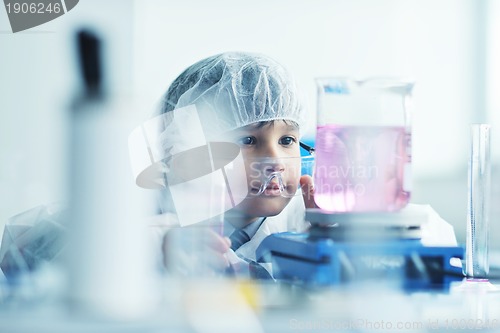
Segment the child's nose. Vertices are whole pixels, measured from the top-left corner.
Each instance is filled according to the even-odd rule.
[[[268,145],[263,148],[261,152],[263,157],[265,161],[264,170],[267,175],[274,172],[282,172],[285,170],[285,166],[282,155],[280,155],[280,151],[279,147],[276,147],[272,145]]]
[[[268,174],[268,175],[275,172],[284,172],[285,170],[285,165],[281,159],[277,158],[270,158],[268,162],[266,163],[265,168],[266,174]]]

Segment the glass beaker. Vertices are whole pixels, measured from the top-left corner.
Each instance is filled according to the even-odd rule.
[[[411,184],[411,96],[414,82],[385,78],[379,78],[363,80],[356,80],[348,78],[316,78],[318,93],[316,146],[316,162],[314,178],[315,188],[315,202],[322,209],[333,212],[385,212],[396,211],[406,206],[410,198]]]

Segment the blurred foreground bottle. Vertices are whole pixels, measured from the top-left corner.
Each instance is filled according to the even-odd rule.
[[[148,314],[155,306],[155,275],[152,255],[148,250],[146,225],[143,221],[145,215],[143,202],[140,198],[134,185],[129,168],[128,149],[128,135],[130,131],[125,122],[131,111],[130,104],[107,96],[102,86],[101,61],[100,53],[102,45],[99,39],[91,32],[82,31],[78,33],[79,60],[85,87],[84,91],[76,100],[71,110],[70,119],[70,182],[70,208],[68,261],[67,265],[69,273],[68,290],[68,299],[73,308],[80,313],[123,320],[136,319]]]

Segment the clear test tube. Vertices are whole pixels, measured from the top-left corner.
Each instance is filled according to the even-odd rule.
[[[490,125],[486,124],[471,124],[471,145],[468,176],[468,205],[466,245],[466,275],[470,278],[485,278],[489,272],[488,250],[489,230],[489,210],[490,188]]]

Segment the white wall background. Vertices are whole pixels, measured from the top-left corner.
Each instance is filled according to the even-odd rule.
[[[472,122],[490,121],[495,128],[500,128],[500,99],[496,95],[500,86],[500,26],[500,6],[496,0],[299,0],[260,0],[248,1],[222,0],[204,1],[142,0],[112,1],[84,0],[65,16],[25,33],[11,34],[5,11],[0,10],[0,112],[0,226],[10,216],[37,205],[65,198],[65,121],[66,107],[76,86],[69,32],[82,21],[99,26],[109,37],[109,46],[114,56],[109,67],[112,74],[109,87],[122,91],[133,90],[140,102],[141,108],[136,115],[137,123],[148,118],[153,111],[155,104],[173,79],[185,68],[201,58],[224,51],[237,50],[259,52],[272,56],[291,70],[303,87],[311,114],[315,113],[314,76],[345,75],[360,77],[379,75],[412,77],[416,80],[413,149],[414,177],[413,202],[430,204],[446,219],[455,225],[460,242],[465,240],[468,142],[468,125]],[[500,147],[493,138],[494,159],[498,163]],[[491,226],[497,236],[500,227]],[[314,125],[308,133],[313,135]]]
[[[103,53],[113,59],[105,59],[107,66],[106,88],[113,93],[124,93],[131,92],[132,83],[133,14],[134,2],[130,0],[83,0],[73,10],[55,20],[23,32],[12,34],[4,6],[0,6],[0,232],[9,217],[39,205],[67,200],[67,126],[70,104],[79,91],[79,84],[74,35],[77,29],[84,27],[93,28],[105,41]]]

